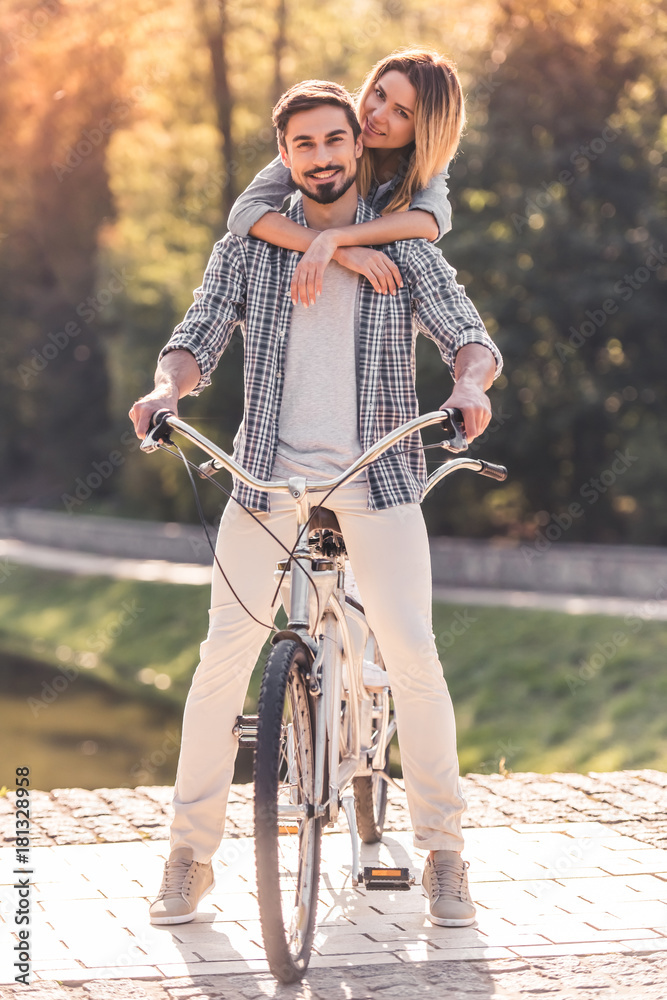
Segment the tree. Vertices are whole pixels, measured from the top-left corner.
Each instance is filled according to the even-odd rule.
[[[108,298],[124,290],[120,280],[105,289],[96,288],[97,236],[100,226],[113,212],[105,164],[105,150],[126,109],[119,91],[124,56],[120,39],[98,31],[102,10],[94,1],[77,11],[54,0],[34,9],[13,0],[4,10],[5,52],[0,64],[0,128],[14,142],[5,144],[0,186],[2,242],[0,246],[0,316],[4,354],[1,401],[4,414],[0,453],[3,501],[55,502],[65,485],[88,471],[97,444],[108,429],[108,381],[99,318]]]
[[[530,539],[576,504],[581,510],[567,531],[568,540],[667,542],[667,518],[659,498],[666,485],[657,453],[665,434],[665,384],[660,374],[667,361],[664,327],[666,264],[659,249],[667,234],[664,209],[667,172],[661,165],[667,138],[661,128],[666,110],[665,15],[658,4],[645,4],[651,15],[640,31],[633,9],[625,5],[558,3],[538,6],[526,0],[503,3],[488,58],[469,101],[471,117],[463,156],[453,165],[454,232],[444,245],[505,354],[506,372],[496,404],[506,416],[484,445],[484,453],[511,466],[508,486],[482,493],[467,483],[456,486],[450,511],[431,515],[440,529],[459,530],[492,517],[499,532]]]
[[[194,0],[203,37],[210,54],[213,83],[212,91],[218,127],[222,140],[223,179],[222,186],[222,210],[225,218],[229,213],[236,197],[235,170],[231,166],[236,163],[236,149],[233,136],[232,119],[234,103],[230,85],[227,49],[228,49],[230,28],[227,0],[217,0],[217,14],[210,12],[208,0]]]
[[[287,25],[287,0],[277,0],[275,31],[273,47],[274,66],[272,100],[274,107],[285,88],[283,70],[283,60],[287,45],[286,29]]]

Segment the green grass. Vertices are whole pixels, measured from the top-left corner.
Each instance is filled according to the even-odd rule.
[[[434,627],[457,716],[459,753],[462,773],[508,769],[517,771],[588,770],[651,767],[667,770],[667,675],[663,667],[667,650],[667,631],[662,623],[600,616],[577,616],[521,609],[464,607],[438,604],[434,608]],[[23,567],[15,569],[0,588],[0,661],[22,665],[20,689],[6,690],[2,715],[3,747],[28,755],[48,756],[48,747],[61,747],[61,768],[68,776],[55,784],[114,784],[111,769],[120,733],[130,741],[143,728],[149,745],[158,747],[179,716],[207,626],[208,588],[66,576]],[[87,741],[84,732],[98,733],[95,761],[79,761],[86,777],[77,783],[65,761]],[[58,674],[74,677],[50,707],[46,700]],[[253,676],[245,711],[255,704],[261,671],[258,667]],[[154,775],[154,781],[171,780],[172,759]],[[131,767],[125,760],[117,784],[132,784]],[[127,759],[136,762],[145,751],[136,744]]]
[[[457,717],[461,772],[498,770],[502,756],[506,758],[505,766],[516,771],[578,771],[649,767],[667,770],[667,675],[664,666],[667,655],[667,632],[664,623],[593,615],[576,616],[544,611],[498,608],[468,608],[469,615],[476,619],[462,636],[441,654]],[[434,608],[434,633],[450,641],[453,616],[463,609],[439,605]]]
[[[116,690],[151,700],[164,700],[182,704],[198,659],[198,647],[207,629],[208,588],[117,580],[100,577],[73,577],[19,566],[0,589],[0,653],[10,653],[51,666],[55,672],[71,670],[93,674]],[[140,681],[139,674],[143,669],[168,676],[171,685],[163,690]]]

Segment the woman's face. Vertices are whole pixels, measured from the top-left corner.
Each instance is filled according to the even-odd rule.
[[[361,110],[362,139],[365,146],[371,148],[403,148],[415,139],[414,112],[417,96],[416,90],[405,74],[396,70],[392,70],[387,72],[378,80],[370,91]]]

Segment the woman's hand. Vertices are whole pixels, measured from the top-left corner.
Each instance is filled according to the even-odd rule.
[[[291,295],[292,301],[295,305],[300,301],[305,307],[316,303],[317,296],[321,295],[324,271],[337,249],[336,231],[332,229],[320,233],[303,255],[297,266],[291,282]]]
[[[347,268],[368,278],[376,292],[396,294],[397,288],[402,287],[403,281],[398,267],[386,254],[368,247],[356,246],[337,246],[337,230],[332,229],[321,232],[303,255],[295,271],[291,285],[292,302],[296,305],[299,301],[306,307],[315,303],[322,290],[324,271],[332,258]]]
[[[398,288],[403,287],[403,280],[398,266],[385,253],[368,247],[356,246],[339,247],[335,254],[335,259],[342,265],[366,277],[371,283],[375,291],[382,294],[396,294]]]

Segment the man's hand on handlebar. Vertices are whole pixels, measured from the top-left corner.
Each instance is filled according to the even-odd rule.
[[[493,354],[485,345],[474,343],[463,346],[458,350],[455,361],[455,385],[451,394],[440,409],[456,407],[462,411],[468,442],[472,441],[484,432],[490,421],[492,414],[491,405],[486,393],[492,384],[496,371],[496,362]]]
[[[454,408],[458,408],[462,412],[467,440],[470,442],[483,433],[491,419],[492,413],[490,402],[485,392],[477,386],[470,383],[461,382],[456,384],[450,396],[440,408],[441,410]]]
[[[178,395],[168,394],[161,390],[156,390],[138,400],[129,411],[129,415],[133,422],[137,436],[143,440],[148,432],[151,417],[157,410],[167,409],[177,415],[178,409]]]
[[[142,440],[148,432],[150,418],[158,409],[168,409],[176,415],[180,397],[192,391],[200,381],[200,370],[194,357],[188,350],[178,349],[169,352],[159,361],[155,375],[155,387],[152,392],[140,398],[129,411],[129,415],[133,422],[137,436]]]

